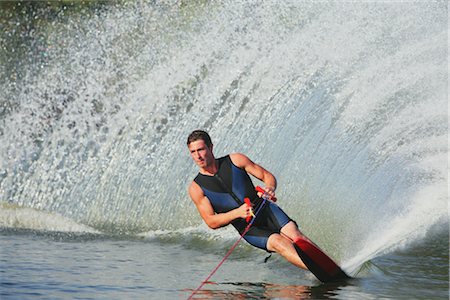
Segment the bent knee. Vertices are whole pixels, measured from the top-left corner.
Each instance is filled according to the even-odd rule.
[[[274,233],[268,239],[267,248],[269,251],[273,251],[279,253],[283,253],[290,246],[291,242],[279,234]]]

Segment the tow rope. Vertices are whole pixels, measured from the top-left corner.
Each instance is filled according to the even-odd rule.
[[[191,294],[187,299],[192,299],[193,296],[204,286],[220,267],[231,254],[233,250],[234,250],[245,235],[249,230],[261,210],[267,201],[271,197],[259,186],[257,186],[255,191],[263,193],[262,197],[263,201],[254,214],[250,206],[250,216],[247,217],[246,220],[248,224],[243,232],[240,237],[230,249],[219,263],[205,279]],[[249,205],[250,201],[247,197],[243,201]]]

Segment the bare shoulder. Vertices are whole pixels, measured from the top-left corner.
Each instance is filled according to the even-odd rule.
[[[231,155],[230,153],[230,158],[234,165],[240,168],[245,168],[249,165],[254,163],[245,155],[241,153],[232,153]]]
[[[209,200],[204,193],[201,187],[194,181],[193,181],[189,187],[188,191],[190,196],[192,200],[196,206],[200,214],[205,221],[206,222],[208,217],[215,214],[212,206]]]
[[[194,202],[197,202],[201,200],[204,196],[203,190],[201,188],[195,181],[192,181],[188,189],[189,194],[191,198]]]
[[[266,185],[275,186],[275,182],[273,184],[274,178],[269,181],[266,182],[265,179],[268,180],[269,176],[271,179],[273,175],[257,163],[253,162],[250,158],[245,155],[241,153],[232,153],[234,154],[230,154],[230,158],[234,165],[240,168],[245,170],[248,173],[260,180],[265,182]]]

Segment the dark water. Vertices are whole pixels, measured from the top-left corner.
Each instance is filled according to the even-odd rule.
[[[0,259],[1,274],[0,293],[3,299],[186,299],[223,257],[215,247],[184,246],[177,242],[159,238],[105,236],[93,234],[78,234],[3,230],[0,237],[2,249]],[[448,283],[448,236],[441,233],[409,248],[376,258],[364,267],[356,278],[344,283],[321,284],[305,272],[289,265],[276,256],[264,263],[265,254],[241,244],[211,279],[212,283],[207,284],[194,297],[201,299],[426,299],[448,299]]]

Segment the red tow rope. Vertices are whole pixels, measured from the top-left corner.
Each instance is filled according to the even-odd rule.
[[[231,254],[233,250],[234,250],[245,235],[249,230],[256,218],[261,209],[265,204],[266,200],[270,198],[269,197],[266,193],[261,187],[258,186],[255,188],[257,192],[259,192],[263,193],[263,201],[254,215],[252,209],[251,212],[251,216],[246,217],[246,222],[247,220],[248,224],[243,232],[240,237],[230,249],[219,263],[213,270],[205,279],[191,294],[187,299],[192,299],[193,296],[204,286],[220,267]],[[251,205],[250,199],[246,198],[243,200],[249,205]],[[250,218],[252,218],[251,220],[250,222]]]

